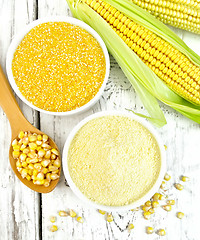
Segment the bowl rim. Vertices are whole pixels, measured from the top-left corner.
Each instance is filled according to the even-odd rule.
[[[163,180],[166,170],[166,155],[163,141],[162,140],[157,132],[147,120],[128,112],[122,111],[102,111],[93,114],[85,118],[80,122],[73,128],[68,136],[64,145],[62,156],[62,167],[64,175],[70,187],[76,196],[84,202],[90,206],[99,209],[107,211],[119,211],[130,210],[140,206],[150,199],[158,190]],[[75,184],[72,179],[69,172],[68,165],[68,151],[71,143],[79,129],[92,119],[94,119],[105,116],[109,116],[110,115],[115,115],[129,117],[134,120],[138,122],[151,132],[151,133],[155,138],[158,144],[160,150],[161,158],[161,165],[159,175],[155,183],[152,187],[144,196],[133,203],[127,205],[121,206],[110,206],[99,204],[87,198],[79,189]]]
[[[87,110],[97,102],[100,98],[103,93],[106,86],[106,84],[108,80],[110,69],[110,61],[108,51],[105,44],[99,34],[92,28],[87,24],[82,21],[72,17],[60,16],[50,16],[52,17],[47,17],[38,19],[25,26],[20,32],[15,35],[8,49],[7,55],[6,58],[6,70],[9,82],[14,91],[20,99],[30,107],[36,110],[50,115],[67,116],[80,113]],[[18,46],[26,34],[33,28],[38,25],[47,22],[66,22],[80,27],[84,29],[94,37],[97,41],[101,47],[105,58],[106,66],[106,70],[104,80],[102,84],[102,85],[97,93],[89,102],[82,106],[73,110],[64,112],[53,112],[42,109],[37,107],[27,100],[22,94],[18,88],[15,82],[12,71],[12,62],[15,51]]]

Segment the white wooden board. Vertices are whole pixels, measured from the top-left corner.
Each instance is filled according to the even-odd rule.
[[[22,185],[14,175],[9,165],[8,151],[10,140],[10,129],[8,121],[1,108],[0,111],[0,164],[0,240],[38,239],[43,240],[55,239],[64,240],[127,240],[131,239],[138,240],[155,240],[160,239],[157,234],[147,235],[145,232],[145,226],[154,226],[156,229],[165,227],[167,235],[161,239],[169,240],[196,240],[200,239],[200,229],[198,225],[200,213],[199,203],[200,197],[200,125],[194,123],[168,107],[161,104],[163,110],[167,119],[168,124],[161,129],[158,130],[167,146],[167,168],[171,175],[172,179],[169,185],[169,195],[178,201],[171,214],[159,209],[154,217],[149,221],[143,219],[141,212],[133,212],[129,211],[113,214],[114,218],[114,222],[110,223],[106,222],[104,216],[98,213],[96,209],[89,208],[76,197],[65,183],[63,173],[57,188],[52,193],[44,195],[35,193]],[[100,100],[93,108],[82,114],[71,117],[56,117],[38,113],[34,111],[20,101],[19,102],[23,112],[29,121],[52,137],[58,145],[61,151],[68,135],[72,128],[81,120],[92,113],[104,110],[118,110],[131,109],[145,114],[146,112],[131,86],[112,56],[111,57],[111,70],[109,80],[103,95]],[[41,18],[46,16],[63,15],[71,15],[65,0],[8,0],[10,1],[0,0],[0,62],[5,72],[5,65],[6,53],[10,42],[15,33],[19,32],[25,25],[37,18]],[[200,36],[182,31],[173,29],[193,50],[200,54]],[[60,218],[57,214],[59,210],[68,210],[70,207],[85,219],[83,224],[78,223],[73,219],[69,217],[65,218]],[[179,181],[179,177],[183,174],[190,176],[191,181],[185,185],[185,189],[181,192],[176,191],[172,185],[173,182]],[[49,218],[53,215],[57,215],[57,223],[59,230],[52,234],[48,229],[51,224]],[[174,216],[178,210],[185,212],[186,217],[181,221]],[[130,234],[126,229],[129,223],[135,224],[135,228]]]

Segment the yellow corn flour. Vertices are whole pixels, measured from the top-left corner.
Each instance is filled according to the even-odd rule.
[[[158,177],[161,166],[161,156],[158,144],[154,137],[146,128],[136,121],[126,116],[110,115],[91,120],[82,127],[77,133],[71,143],[68,155],[68,164],[70,176],[75,184],[86,197],[97,203],[110,206],[123,206],[134,202],[142,197],[152,188]]]

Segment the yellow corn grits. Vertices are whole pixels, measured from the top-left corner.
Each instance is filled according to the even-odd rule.
[[[68,164],[70,176],[75,184],[86,197],[95,202],[103,205],[112,206],[121,206],[133,203],[145,195],[152,187],[155,183],[159,175],[161,166],[161,158],[159,146],[153,135],[143,126],[139,123],[128,117],[124,116],[106,116],[91,120],[82,127],[77,133],[71,143],[68,155]]]
[[[63,112],[73,110],[82,106],[89,102],[98,92],[104,80],[106,66],[104,54],[99,44],[94,37],[85,30],[77,26],[64,22],[47,22],[39,25],[33,28],[23,39],[15,51],[12,66],[13,76],[18,87],[23,96],[30,102],[37,107],[48,111]]]

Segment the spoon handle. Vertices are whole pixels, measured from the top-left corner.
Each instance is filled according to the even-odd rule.
[[[14,134],[15,131],[17,133],[20,129],[21,128],[17,126],[23,126],[23,124],[27,125],[27,121],[23,115],[15,98],[7,79],[3,71],[1,65],[0,67],[0,105],[6,114],[11,126],[13,134]]]

